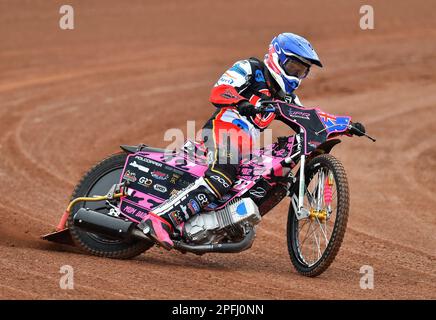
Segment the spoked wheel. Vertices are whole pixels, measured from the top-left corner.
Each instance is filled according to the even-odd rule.
[[[110,258],[125,259],[131,258],[140,254],[153,246],[152,242],[135,239],[127,240],[123,241],[109,238],[96,234],[82,230],[73,225],[73,216],[79,209],[85,207],[98,212],[109,214],[116,209],[109,205],[106,201],[100,201],[96,202],[79,202],[72,208],[71,213],[68,219],[68,225],[73,240],[76,245],[83,250],[94,255],[106,257]],[[74,190],[71,199],[79,197],[91,197],[95,195],[105,195],[114,184],[118,183],[127,157],[126,153],[118,153],[108,157],[97,164],[85,174]]]
[[[287,234],[288,250],[292,263],[298,272],[306,276],[313,277],[320,275],[330,266],[339,250],[346,230],[349,211],[349,189],[345,170],[339,160],[328,153],[314,158],[306,165],[305,180],[306,192],[304,198],[304,208],[309,209],[309,217],[298,220],[291,203],[290,206],[287,227]]]

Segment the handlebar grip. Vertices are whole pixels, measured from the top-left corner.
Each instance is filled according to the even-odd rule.
[[[264,110],[264,112],[275,112],[276,110],[277,109],[273,106],[267,106]]]
[[[267,113],[276,112],[276,107],[271,105],[261,105],[257,107],[256,108],[256,113]]]

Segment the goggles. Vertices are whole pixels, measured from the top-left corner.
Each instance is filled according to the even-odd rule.
[[[286,75],[294,77],[301,79],[303,79],[308,75],[310,68],[310,64],[304,62],[300,59],[295,56],[289,56],[283,65],[283,70],[285,71]]]

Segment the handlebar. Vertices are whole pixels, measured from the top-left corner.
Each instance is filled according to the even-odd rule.
[[[257,113],[270,113],[268,112],[274,113],[278,110],[276,106],[274,104],[278,102],[271,100],[260,101],[260,105],[255,107]]]
[[[266,106],[262,105],[257,107],[256,108],[257,113],[261,113],[276,112],[276,107],[272,106],[268,106],[268,105]]]
[[[353,129],[353,130],[358,132],[362,135],[367,137],[369,139],[374,142],[376,142],[376,139],[373,138],[367,134],[365,133],[367,132],[363,132],[355,126],[354,126],[351,124],[349,124],[348,127],[348,129]]]
[[[266,113],[270,112],[278,114],[278,109],[277,102],[279,101],[269,100],[263,100],[265,101],[261,101],[259,106],[255,107],[257,113]],[[376,142],[376,139],[375,139],[370,136],[365,132],[363,132],[354,126],[353,126],[351,122],[348,126],[348,129],[352,129],[360,133],[361,135],[365,136],[369,139],[374,142]]]

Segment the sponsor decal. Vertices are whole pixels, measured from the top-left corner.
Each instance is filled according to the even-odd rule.
[[[210,209],[214,209],[219,206],[217,205],[219,204],[214,203],[212,203],[208,205],[207,208]]]
[[[146,167],[138,164],[137,165],[136,161],[134,161],[128,164],[133,167],[134,167],[143,172],[147,173],[149,172],[149,168]]]
[[[174,189],[170,192],[170,196],[173,196],[181,190]]]
[[[173,173],[170,179],[170,181],[172,184],[176,184],[176,183],[181,176],[181,175],[174,173]]]
[[[248,180],[243,179],[239,179],[236,181],[235,182],[233,186],[233,189],[238,190],[242,190],[248,186],[251,182]]]
[[[136,174],[133,172],[129,172],[131,171],[127,170],[124,175],[123,178],[124,179],[129,181],[134,182],[137,180]]]
[[[263,74],[261,70],[257,69],[259,70],[256,70],[255,75],[255,80],[258,82],[265,82],[265,79]]]
[[[148,213],[146,212],[148,211],[144,211],[138,208],[135,208],[128,206],[126,206],[126,211],[127,209],[127,207],[130,207],[129,208],[134,210],[134,216],[137,217],[142,220],[144,218],[145,218]],[[132,212],[131,215],[133,214]]]
[[[167,192],[167,188],[164,186],[159,184],[155,184],[153,187],[154,189],[155,190],[159,192],[163,193]]]
[[[219,182],[223,187],[228,188],[231,186],[224,180],[225,179],[216,175],[214,175],[209,177],[214,180]]]
[[[137,217],[141,219],[141,220],[145,218],[148,213],[140,210],[138,210],[135,215],[135,217]]]
[[[178,210],[173,210],[169,215],[170,219],[171,219],[174,225],[179,225],[184,222],[183,218]]]
[[[196,214],[197,213],[201,211],[199,210],[201,210],[199,205],[196,201],[191,199],[192,200],[189,200],[188,204],[188,208],[191,210],[192,214]]]
[[[225,195],[220,199],[219,198],[218,202],[223,203],[228,202],[226,201],[230,200],[231,197],[232,199],[233,195],[229,193]]]
[[[241,175],[251,175],[253,171],[253,169],[251,168],[242,168],[241,171]]]
[[[123,209],[124,212],[128,214],[134,215],[136,212],[138,210],[130,206],[126,205]]]
[[[297,118],[305,119],[309,120],[310,118],[310,113],[299,111],[290,111],[289,115],[292,117]]]
[[[152,179],[151,179],[144,177],[140,177],[138,181],[138,185],[139,184],[143,186],[148,187],[153,183]]]
[[[164,180],[168,179],[169,175],[160,171],[159,171],[156,170],[151,172],[152,177],[159,180]]]
[[[281,157],[283,157],[287,151],[288,150],[282,149],[281,149],[277,151],[274,151],[274,156]]]
[[[236,72],[237,73],[244,77],[247,76],[247,72],[242,68],[240,63],[237,63],[233,65],[229,70],[230,71]]]
[[[218,82],[216,83],[221,84],[225,83],[230,85],[234,82],[233,79],[232,79],[228,76],[227,75],[223,75],[218,81]]]
[[[147,214],[147,212],[141,210],[133,207],[129,205],[124,204],[123,208],[122,209],[123,212],[131,216],[134,216],[139,218],[142,220]]]
[[[209,201],[207,197],[204,193],[201,193],[197,195],[196,198],[199,202],[201,205],[202,206],[208,205]]]
[[[151,164],[156,165],[154,166],[162,167],[163,164],[161,163],[147,158],[137,155],[136,157],[135,155],[135,159]]]
[[[179,180],[178,185],[180,187],[184,188],[188,186],[189,184],[190,186],[190,182],[183,180]]]
[[[180,205],[180,207],[182,211],[184,214],[186,220],[188,220],[190,216],[189,215],[187,211],[187,206],[185,205]]]
[[[164,166],[165,171],[170,171],[174,173],[175,174],[179,175],[183,175],[183,171],[179,170],[174,167],[167,165]]]
[[[220,95],[224,98],[229,99],[235,99],[239,98],[229,89],[227,89]]]
[[[264,188],[260,187],[256,187],[256,188],[250,190],[249,193],[255,197],[258,198],[263,198],[266,194],[266,190]]]

